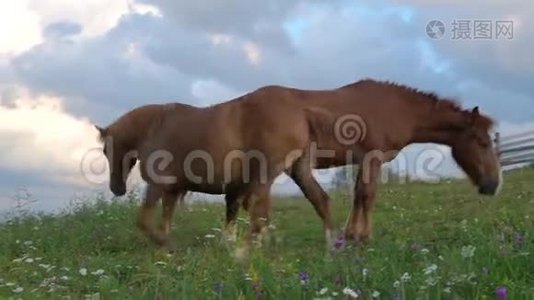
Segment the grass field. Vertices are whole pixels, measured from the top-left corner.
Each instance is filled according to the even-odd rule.
[[[345,299],[356,296],[361,299],[496,299],[506,292],[508,299],[534,299],[534,169],[505,174],[505,184],[499,197],[493,198],[479,196],[467,182],[395,184],[382,185],[375,209],[374,240],[365,247],[346,246],[329,259],[325,257],[321,222],[305,199],[276,199],[274,205],[271,240],[252,253],[250,265],[240,265],[231,258],[233,249],[220,242],[220,230],[224,214],[224,204],[193,204],[176,213],[172,233],[179,249],[173,256],[157,250],[133,227],[138,199],[133,198],[113,203],[100,200],[77,206],[61,216],[20,217],[0,226],[0,298],[148,299]],[[341,229],[350,206],[346,195],[332,194],[336,225]],[[247,217],[242,213],[239,224],[241,239],[247,225]]]

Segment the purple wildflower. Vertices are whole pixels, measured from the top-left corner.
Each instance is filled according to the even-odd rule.
[[[418,251],[420,248],[420,246],[416,243],[412,243],[411,248],[413,251]]]
[[[524,239],[523,235],[519,232],[516,231],[514,234],[514,242],[516,246],[518,246],[523,243]]]
[[[342,279],[340,275],[337,275],[335,278],[334,283],[336,287],[340,287],[342,284]]]
[[[252,287],[256,295],[256,299],[263,299],[264,293],[264,292],[259,283],[260,282],[257,282],[253,283]]]
[[[345,241],[343,237],[341,236],[337,238],[334,243],[334,247],[337,249],[338,249],[342,248],[345,244]]]
[[[223,287],[223,283],[219,282],[214,284],[214,290],[217,295],[220,295],[222,293]]]
[[[496,295],[499,300],[506,300],[507,298],[507,291],[506,287],[498,287],[496,291]]]
[[[303,283],[303,285],[307,283],[309,279],[309,276],[307,272],[300,272],[299,274],[299,278],[301,282],[302,285]]]
[[[398,293],[393,296],[393,300],[402,300],[403,299],[401,295],[401,294]]]

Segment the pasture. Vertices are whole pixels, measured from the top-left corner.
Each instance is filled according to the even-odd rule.
[[[80,202],[63,214],[55,216],[23,216],[0,225],[0,298],[129,299],[345,299],[357,297],[362,299],[498,299],[506,293],[508,299],[534,299],[534,184],[534,169],[525,169],[505,174],[505,183],[501,194],[495,198],[480,196],[465,180],[439,183],[384,184],[380,186],[374,217],[374,237],[370,244],[359,248],[347,243],[329,258],[325,256],[321,221],[305,198],[275,199],[269,240],[253,251],[248,265],[239,265],[231,256],[234,250],[222,243],[220,230],[224,219],[224,204],[192,204],[176,212],[172,232],[178,251],[171,255],[157,249],[134,227],[139,198],[133,195],[119,201],[109,202],[99,198]],[[333,216],[338,230],[343,226],[350,207],[346,194],[330,193],[333,199]],[[240,212],[238,243],[242,242],[249,217]]]

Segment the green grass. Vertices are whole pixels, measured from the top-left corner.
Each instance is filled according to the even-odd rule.
[[[271,238],[262,248],[253,251],[249,265],[241,265],[232,259],[233,249],[220,242],[220,231],[224,214],[224,204],[194,204],[176,213],[172,233],[179,249],[173,256],[157,250],[133,227],[138,199],[111,203],[104,201],[78,206],[68,213],[57,216],[28,216],[14,219],[0,226],[0,298],[23,298],[124,299],[254,299],[263,295],[264,299],[316,299],[321,298],[348,299],[342,292],[347,287],[360,294],[359,299],[371,299],[374,292],[381,299],[391,299],[400,296],[404,299],[496,299],[495,292],[498,287],[507,287],[508,299],[534,299],[534,184],[534,170],[506,174],[502,194],[495,198],[481,197],[466,181],[436,184],[413,183],[404,185],[382,185],[374,213],[374,240],[365,247],[348,246],[329,259],[325,259],[322,225],[306,199],[276,199],[274,205]],[[347,196],[333,194],[334,217],[339,229],[351,208]],[[239,226],[241,239],[246,229],[247,216],[241,215]],[[299,272],[306,272],[310,279],[301,282]]]

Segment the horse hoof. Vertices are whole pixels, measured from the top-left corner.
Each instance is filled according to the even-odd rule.
[[[353,242],[358,240],[356,234],[355,234],[351,232],[346,232],[345,231],[344,236],[345,241],[349,242]]]
[[[164,248],[167,252],[169,254],[175,254],[177,252],[177,248],[175,244],[173,243],[167,243],[164,247]]]
[[[239,263],[245,263],[248,259],[249,255],[249,251],[248,247],[239,247],[235,249],[234,256],[235,260]]]
[[[357,237],[356,240],[357,245],[361,246],[365,246],[369,244],[371,239],[371,237],[367,235],[361,235]]]

